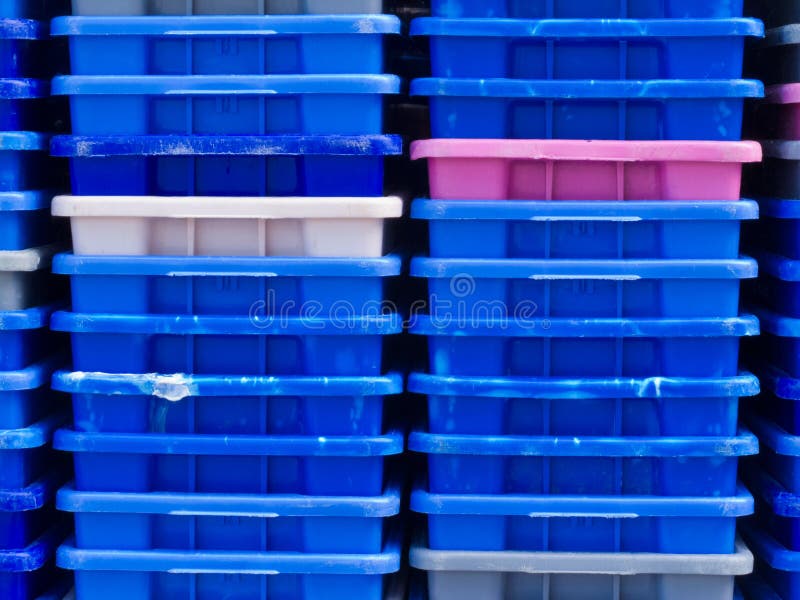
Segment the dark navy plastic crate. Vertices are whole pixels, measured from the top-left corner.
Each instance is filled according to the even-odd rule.
[[[765,90],[760,82],[743,80],[564,81],[491,79],[431,79],[416,79],[411,85],[411,95],[429,97],[432,138],[530,139],[689,140],[732,141],[741,139],[743,106],[745,98],[761,98]]]
[[[284,551],[264,552],[148,550],[79,550],[71,539],[59,548],[56,562],[61,568],[74,571],[76,599],[85,600],[107,600],[110,589],[118,600],[188,600],[192,598],[239,600],[383,600],[388,575],[400,570],[403,544],[398,535],[389,539],[382,552],[367,554],[342,554],[326,553],[304,554]]]
[[[56,307],[52,305],[14,311],[0,311],[0,370],[7,371],[26,369],[33,362],[43,359],[52,353],[56,349],[52,342],[52,337],[46,329],[52,313]]]
[[[796,200],[770,199],[759,199],[760,219],[756,227],[751,233],[752,243],[763,249],[796,260],[800,260],[800,201]]]
[[[704,496],[717,497],[735,495],[739,457],[758,454],[758,439],[747,431],[736,437],[690,437],[520,436],[492,436],[441,434],[414,432],[409,436],[409,450],[427,454],[430,492],[449,494],[483,494],[602,495]]]
[[[742,474],[744,481],[756,498],[757,510],[757,520],[761,526],[765,527],[779,542],[791,550],[800,551],[800,496],[788,492],[783,485],[761,469],[757,463],[746,464]]]
[[[48,30],[45,24],[38,21],[23,19],[12,19],[0,13],[0,78],[33,77],[44,73],[47,44],[44,40],[48,40]]]
[[[768,253],[756,253],[759,265],[760,277],[758,282],[757,295],[762,302],[770,308],[783,315],[800,318],[800,260],[790,259],[779,255]]]
[[[46,19],[61,14],[68,14],[70,10],[69,0],[0,0],[0,16],[4,18],[15,18]]]
[[[437,258],[531,258],[563,259],[588,258],[661,259],[733,259],[739,256],[741,222],[758,219],[758,205],[752,201],[717,202],[633,201],[620,202],[584,201],[443,201],[419,199],[412,204],[411,217],[429,222],[430,256]]]
[[[63,253],[54,259],[53,272],[70,276],[73,310],[86,313],[231,315],[248,316],[261,319],[302,316],[331,318],[340,312],[351,315],[380,315],[385,296],[384,291],[386,279],[400,274],[401,262],[400,257],[370,258],[194,257],[138,256],[133,257],[103,256],[78,256]]]
[[[800,377],[800,318],[794,317],[786,317],[768,310],[760,309],[753,310],[762,324],[762,336],[758,339],[754,349],[758,350],[761,358],[770,362],[793,377]]]
[[[741,525],[741,531],[745,541],[752,550],[756,557],[756,572],[776,592],[781,600],[797,600],[800,596],[800,552],[793,551],[788,549],[754,521],[746,520]],[[767,595],[755,597],[759,600],[774,600]]]
[[[71,332],[74,369],[81,371],[98,371],[112,373],[179,373],[245,375],[324,375],[328,376],[379,375],[381,371],[384,336],[401,333],[402,325],[399,315],[361,317],[348,313],[328,319],[305,317],[261,317],[257,315],[240,317],[181,315],[120,315],[56,312],[51,321],[52,330]]]
[[[753,367],[762,385],[762,392],[754,406],[763,414],[767,415],[773,422],[778,423],[791,435],[800,435],[800,380],[789,375],[782,370],[772,365],[761,363]]]
[[[365,135],[382,133],[384,96],[400,92],[400,79],[392,75],[270,75],[264,76],[196,75],[192,76],[61,76],[53,79],[52,94],[70,97],[72,133],[82,135]]]
[[[61,364],[62,358],[53,358],[19,370],[5,371],[0,371],[0,430],[18,429],[27,427],[49,414],[56,405],[53,395],[49,387],[50,378],[55,368]]]
[[[800,436],[791,435],[779,425],[761,415],[753,414],[748,414],[746,420],[748,424],[759,439],[761,451],[760,460],[766,470],[792,494],[800,494]]]
[[[27,487],[46,472],[53,464],[49,442],[54,431],[66,419],[61,415],[52,415],[26,428],[4,430],[0,431],[0,490],[15,490]]]
[[[71,394],[75,429],[79,431],[146,433],[333,435],[378,435],[383,432],[384,401],[394,401],[386,397],[403,392],[403,380],[399,374],[371,377],[276,377],[208,376],[141,374],[135,375],[60,371],[53,377],[53,389]]]
[[[376,496],[382,493],[384,485],[384,460],[386,456],[397,455],[403,451],[403,434],[395,432],[380,436],[306,436],[183,434],[154,434],[91,433],[62,429],[55,433],[54,448],[72,453],[75,467],[75,487],[81,491],[133,492],[197,492],[235,494],[294,494],[351,496],[355,495]]]
[[[0,193],[0,251],[22,250],[27,248],[44,245],[54,241],[55,235],[50,214],[50,207],[53,193],[48,191],[7,191]]]
[[[410,509],[427,515],[429,547],[434,550],[491,551],[616,552],[686,554],[729,554],[735,551],[736,519],[753,513],[753,497],[741,486],[732,497],[699,498],[695,497],[653,497],[648,495],[624,497],[604,496],[593,497],[510,494],[493,495],[429,493],[423,486],[413,490]]]
[[[31,543],[49,527],[55,523],[55,512],[52,505],[58,487],[66,478],[62,473],[52,472],[46,476],[22,489],[0,489],[0,551],[26,548]]]
[[[417,257],[411,261],[410,276],[426,278],[430,313],[437,319],[517,317],[536,318],[588,318],[657,318],[735,317],[739,310],[739,291],[742,280],[755,278],[758,273],[758,263],[748,258],[729,260],[613,260],[529,259],[448,259]]]
[[[55,36],[68,36],[70,45],[71,71],[74,75],[214,75],[319,74],[379,74],[384,72],[384,41],[386,35],[400,33],[401,23],[397,17],[386,15],[336,15],[314,16],[298,16],[90,17],[64,17],[53,20],[50,33]]]
[[[38,189],[53,181],[53,174],[48,165],[48,158],[47,153],[49,141],[48,136],[39,133],[6,131],[0,133],[0,191],[12,191],[30,189]]]
[[[749,187],[748,191],[752,192],[755,196],[786,199],[795,199],[800,198],[800,140],[772,140],[761,142],[763,150],[763,163],[755,164],[747,167],[749,177],[745,181]]]
[[[402,153],[402,142],[398,136],[134,136],[88,137],[60,136],[53,139],[52,150],[54,156],[70,157],[72,193],[78,195],[250,196],[382,196],[384,181],[384,157]]]
[[[388,487],[382,495],[365,497],[328,497],[322,496],[233,494],[79,492],[69,485],[58,492],[57,509],[74,514],[76,547],[84,549],[137,550],[198,550],[250,552],[282,551],[287,552],[351,554],[381,552],[387,519],[400,513],[401,491],[399,483]]]
[[[738,318],[674,319],[526,319],[508,318],[489,320],[438,318],[419,314],[411,322],[410,333],[428,336],[430,369],[436,375],[456,375],[562,377],[730,377],[738,374],[740,337],[759,335],[759,325],[756,317],[746,315]]]
[[[548,0],[431,0],[431,10],[436,16],[453,17],[547,18],[603,18],[607,19],[630,18],[729,18],[742,16],[744,0],[594,0],[590,2],[583,0],[559,0],[555,2]]]
[[[737,592],[733,600],[781,600],[772,587],[765,583],[762,578],[757,575],[751,575],[737,579]]]
[[[57,546],[64,539],[64,533],[61,529],[53,528],[23,549],[5,550],[0,550],[0,596],[5,600],[34,600],[45,598],[54,585],[59,582],[59,575],[55,569],[54,560]]]
[[[445,19],[435,17],[415,19],[411,25],[410,34],[429,38],[433,77],[583,80],[724,79],[741,77],[746,37],[760,37],[764,35],[763,23],[754,19],[708,20],[571,20],[475,19]]]
[[[0,130],[5,131],[24,130],[28,129],[37,130],[45,128],[44,117],[46,113],[42,100],[48,96],[49,86],[47,82],[33,79],[0,79]]]
[[[566,436],[580,435],[659,436],[732,436],[736,434],[740,397],[755,396],[759,391],[758,379],[750,374],[715,379],[697,378],[591,379],[454,377],[414,373],[409,377],[408,391],[428,395],[428,428],[432,433],[494,435],[543,435]]]

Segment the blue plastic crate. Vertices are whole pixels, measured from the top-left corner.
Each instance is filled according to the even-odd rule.
[[[54,561],[57,546],[64,538],[64,532],[58,528],[53,528],[23,549],[5,550],[0,551],[0,596],[5,600],[40,600],[46,596],[55,584],[60,584],[60,576],[55,568]]]
[[[149,550],[79,550],[71,539],[59,548],[56,562],[61,568],[74,571],[76,597],[81,600],[107,600],[110,589],[119,600],[187,600],[194,598],[237,600],[383,600],[385,577],[400,570],[402,546],[401,536],[397,535],[389,539],[381,552],[369,554],[342,554],[326,553],[304,554],[283,551],[263,552]]]
[[[524,494],[594,496],[617,495],[698,496],[720,497],[735,495],[739,457],[758,454],[758,439],[747,431],[736,437],[692,437],[520,436],[483,436],[414,432],[409,436],[408,449],[427,455],[430,492],[447,494]]]
[[[411,511],[427,514],[429,546],[432,550],[558,552],[615,552],[685,554],[729,554],[735,551],[736,519],[753,513],[753,496],[740,486],[732,497],[699,498],[695,497],[610,496],[584,497],[577,495],[554,496],[517,494],[479,495],[473,493],[447,494],[430,493],[423,487],[414,488],[411,498]]]
[[[411,82],[411,95],[429,97],[432,138],[652,140],[690,140],[735,141],[741,138],[744,99],[763,97],[764,89],[760,82],[745,80],[690,81],[685,80],[619,81],[573,81],[423,78]]]
[[[52,415],[26,428],[4,430],[0,431],[0,490],[16,490],[27,487],[43,475],[53,464],[53,458],[49,446],[51,437],[56,428],[63,423],[65,419],[63,415]]]
[[[800,201],[796,200],[768,199],[762,199],[758,201],[760,212],[760,218],[756,230],[752,232],[753,244],[765,250],[796,260],[800,260]]]
[[[337,314],[361,315],[380,314],[385,298],[384,290],[386,279],[400,274],[402,260],[395,256],[380,258],[312,258],[250,257],[78,256],[63,253],[54,259],[53,272],[70,276],[73,310],[85,313],[230,315],[249,316],[259,319],[306,316],[332,318]]]
[[[378,496],[384,491],[384,457],[401,454],[403,447],[403,434],[395,432],[380,436],[306,436],[183,434],[155,434],[88,433],[62,429],[55,433],[54,448],[72,453],[75,467],[75,488],[81,491],[134,492],[198,492],[236,494],[292,494],[354,496]]]
[[[71,158],[72,193],[78,195],[247,196],[382,196],[384,181],[384,157],[401,155],[403,145],[399,136],[135,136],[88,137],[59,136],[53,139],[52,155]],[[4,171],[0,152],[0,175]]]
[[[751,575],[737,580],[737,594],[733,600],[781,600],[777,593],[757,575]]]
[[[30,77],[38,76],[46,73],[47,44],[44,40],[48,40],[48,30],[45,24],[38,21],[23,19],[11,19],[0,13],[0,77],[5,78]]]
[[[800,436],[794,436],[789,434],[779,425],[769,419],[757,414],[748,414],[747,422],[760,441],[761,452],[760,461],[765,469],[792,494],[800,494]]]
[[[329,319],[298,317],[237,317],[182,315],[122,315],[58,312],[52,316],[51,329],[71,333],[74,369],[81,371],[98,371],[110,373],[177,373],[245,375],[324,375],[328,376],[377,375],[381,373],[384,336],[401,333],[402,325],[398,314],[364,317],[347,314]]]
[[[400,92],[400,79],[392,75],[268,75],[264,76],[197,75],[193,76],[61,76],[53,79],[52,94],[70,96],[72,132],[78,135],[253,135],[366,135],[383,133],[384,96]]]
[[[620,202],[586,201],[443,201],[419,199],[412,202],[411,217],[429,222],[430,256],[437,258],[466,258],[627,259],[736,259],[739,255],[741,222],[758,219],[758,205],[752,201],[717,202],[633,201]]]
[[[0,311],[0,371],[13,371],[25,369],[34,362],[45,358],[54,352],[53,338],[46,329],[52,313],[56,307],[51,305],[16,311]]]
[[[135,550],[194,550],[252,552],[280,551],[285,552],[350,554],[381,552],[387,519],[400,513],[401,489],[399,484],[392,484],[380,496],[346,497],[284,495],[172,493],[135,493],[79,492],[69,485],[58,492],[58,510],[73,513],[75,521],[75,546],[82,549]]]
[[[0,551],[7,550],[24,549],[46,530],[56,522],[56,515],[52,505],[58,488],[66,477],[61,473],[54,471],[22,489],[16,489],[0,490]]]
[[[658,318],[735,317],[739,310],[739,291],[742,280],[756,278],[759,266],[753,259],[713,260],[636,260],[508,259],[449,259],[418,257],[411,261],[410,276],[427,279],[429,312],[438,320],[465,318],[469,320],[510,316],[530,318]]]
[[[755,19],[678,20],[576,20],[572,19],[534,20],[486,18],[451,19],[434,17],[415,19],[411,24],[410,35],[429,37],[432,72],[433,77],[582,80],[725,79],[741,77],[746,37],[763,37],[764,25]]]
[[[800,496],[787,492],[785,487],[761,469],[757,463],[747,464],[742,473],[744,482],[753,493],[756,499],[757,507],[757,522],[789,550],[800,551]]]
[[[70,12],[70,7],[69,0],[0,0],[0,16],[4,18],[15,18],[46,19],[59,14],[66,14]]]
[[[52,36],[68,36],[70,45],[71,71],[74,75],[252,75],[285,74],[379,74],[384,72],[384,36],[400,33],[401,23],[397,17],[386,15],[337,15],[305,16],[86,17],[63,17],[54,20],[51,27]],[[125,56],[125,62],[119,61],[119,56]]]
[[[755,294],[765,305],[779,313],[788,317],[800,318],[800,260],[792,259],[769,253],[756,253],[760,269],[760,276]]]
[[[33,79],[10,79],[0,79],[0,130],[7,131],[24,130],[28,129],[37,130],[46,128],[44,117],[46,113],[43,101],[49,95],[49,84],[45,81]]]
[[[48,136],[39,133],[6,131],[0,133],[0,191],[12,191],[30,189],[38,189],[54,180],[54,175],[48,164],[48,157],[47,153],[49,141]]]
[[[740,527],[744,539],[756,557],[756,572],[777,594],[781,600],[797,600],[800,596],[800,552],[792,551],[788,549],[765,530],[752,521],[743,521]],[[759,600],[774,600],[769,595],[755,596]]]
[[[50,207],[53,193],[49,191],[8,191],[0,193],[0,251],[14,251],[47,244],[54,241],[55,235],[50,214]]]
[[[393,401],[384,397],[403,392],[403,379],[398,373],[373,377],[277,377],[207,376],[142,374],[136,375],[60,371],[53,378],[53,389],[71,394],[75,429],[79,431],[106,432],[155,433],[328,435],[379,435],[383,430],[384,401]]]
[[[762,324],[762,334],[754,347],[758,352],[761,358],[770,362],[793,377],[800,377],[800,317],[786,317],[764,309],[753,310]]]
[[[732,436],[736,434],[740,397],[753,396],[759,393],[758,379],[750,374],[715,379],[699,378],[589,379],[456,377],[415,373],[409,376],[408,391],[427,395],[428,430],[433,433],[477,435],[632,436]]]
[[[56,405],[55,399],[49,387],[50,378],[55,368],[61,364],[63,358],[52,358],[22,369],[7,371],[0,371],[0,430],[18,429],[27,427],[49,414]]]
[[[746,315],[738,318],[676,319],[516,319],[476,320],[452,318],[438,319],[423,314],[412,318],[411,334],[428,336],[430,372],[440,375],[518,376],[541,377],[730,377],[738,374],[740,337],[759,335],[759,326],[756,317]]]
[[[762,385],[762,393],[753,406],[776,423],[780,423],[785,430],[792,435],[800,435],[800,379],[792,377],[780,369],[772,365],[762,363],[755,365],[754,369]]]
[[[594,0],[590,2],[583,0],[559,0],[555,2],[551,0],[431,0],[431,9],[434,15],[448,17],[551,18],[603,18],[607,19],[626,18],[721,18],[742,17],[744,0]]]

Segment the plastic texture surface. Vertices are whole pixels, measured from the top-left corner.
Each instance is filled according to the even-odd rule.
[[[49,389],[49,381],[54,370],[64,359],[59,357],[40,362],[21,369],[0,371],[0,430],[18,429],[27,427],[49,414],[56,405]]]
[[[38,189],[47,185],[52,178],[48,169],[48,136],[38,133],[19,131],[5,131],[0,133],[0,191],[4,192],[31,189]]]
[[[45,359],[52,355],[54,348],[51,337],[47,329],[51,314],[58,307],[55,305],[45,305],[22,310],[0,311],[0,371],[14,371],[28,368],[32,363]]]
[[[52,472],[24,488],[18,489],[0,489],[0,552],[7,550],[23,549],[33,542],[56,522],[55,513],[52,506],[58,486],[63,481],[63,475],[53,470]]]
[[[609,200],[643,200],[730,201],[740,199],[742,164],[761,161],[761,149],[757,143],[665,142],[617,142],[562,140],[424,140],[411,145],[411,158],[428,160],[431,198],[443,200]]]
[[[8,191],[0,193],[0,251],[14,251],[48,244],[54,241],[55,234],[51,225],[50,208],[52,193],[45,191]]]
[[[97,432],[209,434],[336,435],[380,435],[383,431],[384,402],[397,401],[387,397],[403,392],[403,381],[399,374],[371,377],[242,377],[141,374],[113,374],[61,371],[53,377],[53,389],[72,394],[75,430]]]
[[[54,564],[54,559],[57,546],[63,540],[64,534],[59,528],[53,528],[23,549],[0,551],[0,597],[10,600],[46,599],[46,595],[58,578]]]
[[[754,246],[793,260],[800,260],[800,203],[795,200],[787,200],[766,198],[759,200],[760,220],[749,232],[751,242]]]
[[[572,81],[424,78],[413,81],[410,88],[411,95],[428,97],[431,113],[431,134],[433,138],[652,140],[694,140],[735,141],[741,138],[744,99],[763,97],[764,89],[760,82],[745,80],[720,80],[698,81],[688,80],[606,81],[594,80]]]
[[[152,197],[105,197],[61,196],[53,200],[53,215],[70,218],[74,252],[78,255],[251,256],[380,257],[384,249],[384,221],[402,216],[403,204],[399,197],[373,198],[267,198],[196,197],[176,198]]]
[[[507,201],[441,201],[418,199],[412,204],[411,217],[428,222],[431,258],[592,259],[733,259],[739,256],[741,222],[758,219],[758,205],[751,201],[715,202],[620,202],[586,201],[579,202]],[[480,238],[481,244],[473,243]]]
[[[19,490],[27,487],[43,476],[53,464],[49,443],[54,430],[64,421],[63,415],[51,415],[34,424],[24,428],[4,430],[0,432],[0,490]]]
[[[72,0],[72,14],[83,16],[97,15],[114,16],[145,15],[220,15],[311,14],[374,14],[383,12],[383,0],[294,0],[116,0],[112,4],[105,0]]]
[[[134,434],[79,432],[63,429],[55,432],[54,448],[72,453],[75,466],[75,487],[81,491],[131,492],[194,492],[248,494],[295,494],[349,496],[377,496],[383,492],[384,457],[402,453],[404,436],[398,432],[377,436],[307,436],[243,434],[239,435],[211,434]],[[126,472],[126,477],[120,480],[119,472]]]
[[[382,196],[384,180],[384,157],[402,154],[402,144],[399,136],[104,136],[98,137],[60,136],[53,139],[52,151],[55,156],[70,157],[72,192],[77,195],[251,196]],[[0,173],[2,173],[2,153],[0,153]]]
[[[791,435],[783,428],[766,417],[755,414],[748,414],[746,421],[754,432],[759,438],[761,449],[760,461],[766,471],[785,487],[786,491],[796,495],[800,493],[800,437]]]
[[[745,38],[764,36],[763,24],[755,20],[672,20],[668,21],[606,20],[520,20],[489,18],[445,19],[433,17],[416,19],[411,23],[410,35],[427,36],[430,41],[431,65],[433,77],[464,78],[490,78],[582,80],[727,79],[741,77]],[[699,53],[705,58],[701,61],[696,60]]]
[[[431,9],[434,15],[454,18],[469,17],[525,18],[530,19],[553,18],[601,18],[608,19],[631,18],[681,18],[724,18],[741,17],[743,12],[743,0],[600,0],[589,3],[582,0],[561,0],[557,2],[550,2],[546,0],[432,0]]]
[[[605,379],[454,377],[412,373],[407,385],[409,391],[427,396],[428,428],[432,433],[478,435],[627,436],[734,436],[737,430],[739,398],[753,396],[759,392],[758,379],[750,374],[714,379],[665,378]]]
[[[387,15],[307,17],[306,16],[254,17],[65,17],[54,20],[51,30],[53,36],[67,36],[70,42],[71,72],[75,75],[192,75],[379,74],[384,71],[384,36],[400,33],[400,19]],[[113,57],[127,56],[123,63]]]
[[[46,42],[42,41],[48,39],[48,29],[42,22],[26,19],[9,18],[0,11],[0,78],[21,78],[43,76],[46,72]]]
[[[786,600],[795,600],[800,592],[800,552],[792,551],[762,528],[757,527],[755,523],[742,523],[742,533],[746,541],[753,551],[757,558],[757,571],[769,586],[776,591],[780,598]]]

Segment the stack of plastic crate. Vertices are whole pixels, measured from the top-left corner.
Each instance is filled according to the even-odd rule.
[[[430,38],[433,78],[413,81],[411,92],[429,98],[433,138],[413,145],[411,157],[428,161],[431,199],[415,200],[411,216],[429,222],[430,255],[413,260],[410,274],[428,281],[427,312],[413,317],[412,333],[428,337],[429,372],[411,375],[408,389],[428,397],[428,429],[410,434],[409,449],[427,456],[428,472],[412,492],[411,509],[426,516],[427,528],[411,551],[410,565],[427,572],[430,600],[732,599],[735,576],[752,570],[753,556],[735,537],[737,518],[753,512],[753,497],[736,480],[739,457],[757,453],[757,439],[737,426],[739,398],[757,394],[758,380],[738,370],[740,338],[758,334],[758,319],[739,312],[740,282],[756,277],[756,261],[739,257],[740,223],[757,218],[756,203],[740,200],[742,165],[762,158],[758,143],[740,141],[744,100],[762,95],[762,84],[741,78],[745,39],[763,34],[761,22],[742,18],[741,1],[587,1],[433,0],[431,18],[414,21],[411,33]]]
[[[759,105],[752,123],[754,131],[762,139],[765,157],[763,165],[752,173],[747,183],[759,198],[761,219],[747,240],[759,262],[759,280],[752,288],[751,302],[761,321],[762,337],[753,345],[748,359],[761,380],[762,392],[753,405],[747,422],[759,439],[762,452],[756,461],[748,461],[744,471],[745,479],[756,499],[756,516],[743,527],[746,539],[756,556],[756,572],[764,583],[754,587],[753,600],[770,598],[770,586],[781,599],[790,600],[800,597],[800,484],[798,477],[800,465],[800,326],[800,209],[800,120],[800,65],[798,61],[800,45],[800,6],[795,2],[778,1],[772,2],[753,2],[753,8],[764,20],[767,28],[766,37],[753,54],[752,68],[768,85],[765,101]]]
[[[48,159],[48,134],[53,123],[47,102],[49,77],[54,68],[49,42],[47,20],[59,2],[7,0],[0,2],[0,597],[10,600],[31,600],[49,592],[55,580],[54,552],[64,533],[59,527],[54,504],[57,489],[68,477],[63,463],[56,459],[51,447],[52,434],[63,420],[49,387],[50,376],[59,363],[58,341],[47,332],[48,320],[60,295],[49,270],[58,236],[50,217],[51,200],[58,183],[58,170]]]
[[[382,134],[384,97],[399,90],[398,78],[383,74],[383,38],[399,31],[399,19],[380,14],[380,2],[208,0],[73,1],[73,16],[53,21],[52,34],[69,38],[72,75],[54,79],[53,94],[69,96],[73,132],[53,140],[53,153],[70,158],[73,195],[56,198],[53,214],[70,218],[74,252],[56,257],[53,271],[70,277],[72,308],[52,318],[52,328],[71,334],[74,370],[54,375],[54,388],[72,395],[73,426],[56,432],[55,446],[73,455],[76,479],[58,493],[57,507],[74,515],[75,537],[59,549],[58,565],[75,573],[76,600],[195,598],[285,600],[382,599],[385,576],[400,569],[400,534],[390,527],[400,508],[400,485],[389,477],[388,457],[402,453],[402,433],[385,429],[384,399],[403,390],[400,375],[383,373],[384,338],[401,330],[397,317],[382,310],[387,280],[400,273],[400,258],[384,255],[384,221],[401,216],[402,200],[383,196],[383,157],[401,152],[400,139]],[[352,14],[328,15],[333,7]]]

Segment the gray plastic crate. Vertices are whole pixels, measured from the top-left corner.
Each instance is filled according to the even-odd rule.
[[[56,246],[45,246],[18,251],[0,251],[0,311],[21,310],[53,300],[54,284],[58,283],[50,272],[50,265],[52,257],[58,249]]]
[[[72,0],[73,14],[79,16],[102,15],[241,15],[298,14],[378,14],[383,12],[383,0]]]
[[[669,555],[665,554],[522,552],[478,552],[436,551],[417,545],[412,546],[410,553],[411,566],[428,572],[429,600],[732,600],[734,596],[734,577],[749,574],[753,567],[753,555],[741,541],[737,541],[736,553],[731,555]]]

